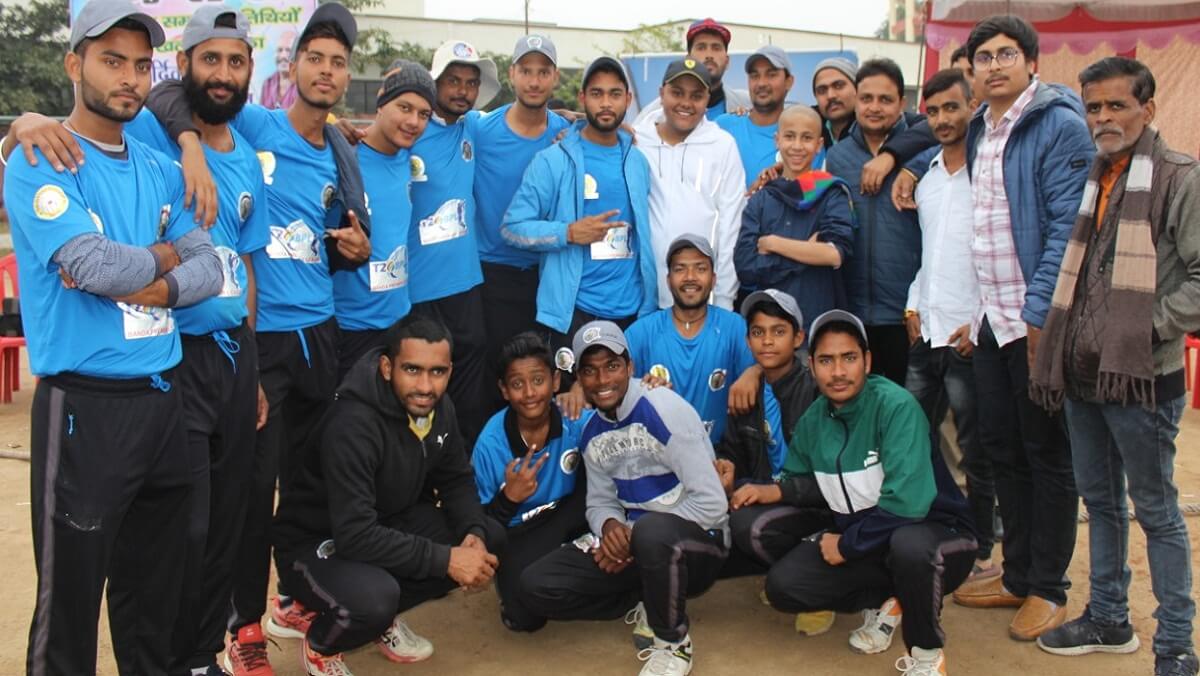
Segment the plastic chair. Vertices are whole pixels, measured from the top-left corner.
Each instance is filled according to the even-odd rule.
[[[20,349],[27,345],[24,337],[2,336],[0,340],[0,403],[11,403],[13,392],[20,390]],[[0,300],[9,298],[4,282],[6,277],[12,290],[12,298],[19,298],[18,268],[15,254],[11,253],[0,259]]]
[[[1195,374],[1196,381],[1193,381],[1193,371],[1191,363],[1191,357],[1193,350],[1200,351],[1200,339],[1188,333],[1185,338],[1185,352],[1184,357],[1185,375],[1187,386],[1192,392],[1192,397],[1191,408],[1200,408],[1200,366],[1195,370]]]

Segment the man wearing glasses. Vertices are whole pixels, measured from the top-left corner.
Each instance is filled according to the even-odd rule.
[[[968,128],[967,153],[973,192],[974,233],[972,250],[982,301],[970,327],[978,400],[989,405],[979,424],[980,444],[994,464],[997,494],[1004,527],[1004,575],[964,585],[954,596],[956,602],[971,607],[1020,607],[1008,630],[1013,639],[1029,641],[1064,622],[1068,567],[1075,544],[1077,501],[1069,446],[1060,417],[1048,415],[1028,397],[1029,369],[1033,364],[1063,255],[1077,213],[1095,150],[1086,126],[1079,97],[1066,88],[1041,82],[1035,75],[1039,38],[1030,24],[1015,16],[994,16],[977,23],[966,44],[983,104]]]

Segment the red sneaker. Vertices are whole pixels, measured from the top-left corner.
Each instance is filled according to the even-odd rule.
[[[230,638],[227,642],[224,661],[226,670],[234,676],[275,676],[269,661],[266,640],[259,624],[249,624],[240,628],[235,637]]]
[[[319,613],[307,609],[298,601],[293,599],[285,605],[281,604],[279,597],[275,597],[270,603],[270,614],[266,626],[266,633],[273,637],[283,639],[300,639],[304,638],[310,625]]]

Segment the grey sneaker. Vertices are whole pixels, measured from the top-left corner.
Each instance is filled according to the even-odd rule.
[[[1196,676],[1200,671],[1200,662],[1194,653],[1184,653],[1174,656],[1168,656],[1156,655],[1154,676]]]
[[[645,650],[650,648],[654,645],[655,637],[652,629],[648,626],[644,604],[640,601],[634,608],[627,612],[624,622],[628,625],[633,625],[632,639],[635,646],[639,651]]]

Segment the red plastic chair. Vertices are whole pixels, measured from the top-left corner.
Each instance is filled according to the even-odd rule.
[[[27,345],[24,337],[1,336],[0,341],[0,403],[11,403],[13,392],[20,390],[20,349]],[[16,255],[11,253],[0,259],[0,299],[9,298],[4,282],[6,277],[12,290],[12,298],[19,298],[19,287]]]
[[[1193,381],[1193,371],[1191,363],[1191,353],[1195,350],[1200,351],[1200,339],[1188,333],[1185,338],[1185,352],[1184,356],[1185,376],[1187,382],[1187,386],[1192,392],[1192,397],[1191,408],[1200,408],[1200,368],[1195,369],[1195,375],[1196,381]]]

